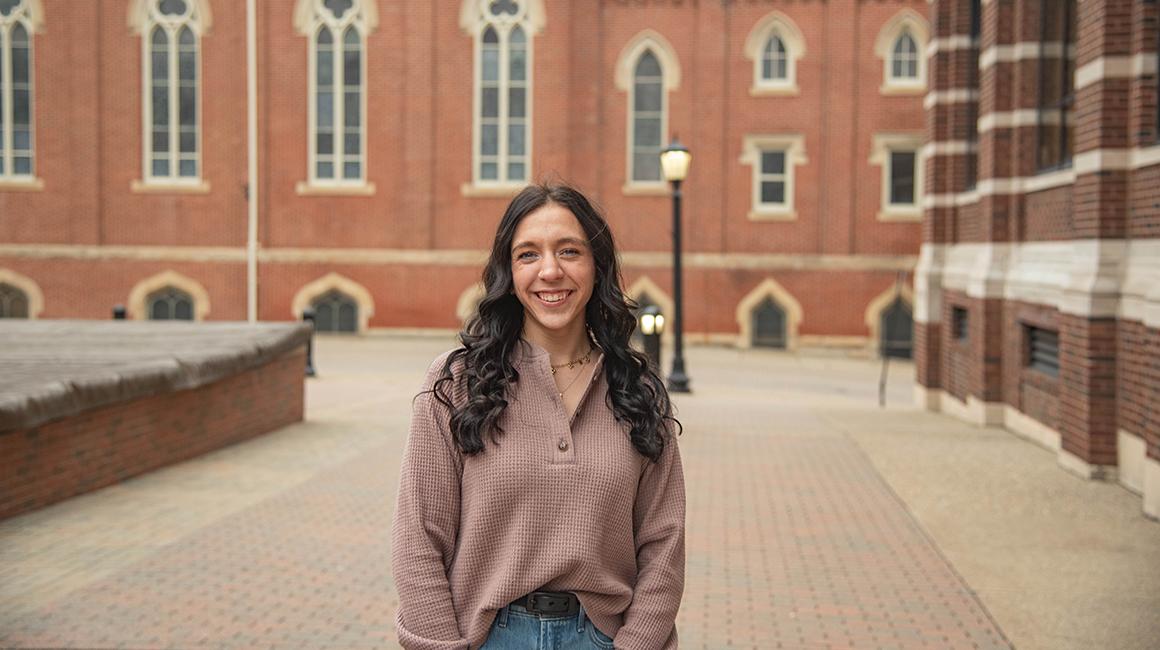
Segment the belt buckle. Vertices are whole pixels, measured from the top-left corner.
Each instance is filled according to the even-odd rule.
[[[527,602],[529,611],[539,614],[567,613],[570,608],[570,599],[566,597],[560,597],[554,594],[545,592],[534,592],[528,596]]]

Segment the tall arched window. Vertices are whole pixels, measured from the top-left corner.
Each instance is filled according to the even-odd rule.
[[[299,27],[309,38],[308,178],[311,185],[364,185],[366,177],[366,37],[373,25],[368,4],[363,0],[299,0],[299,13],[309,16],[299,21]]]
[[[193,0],[149,0],[143,40],[143,68],[145,76],[144,109],[144,167],[146,181],[177,182],[198,182],[201,176],[200,61],[200,39],[203,29],[200,2]]]
[[[530,37],[536,29],[532,15],[538,10],[537,3],[527,0],[469,0],[462,14],[462,26],[475,37],[473,160],[473,182],[478,185],[524,184],[530,176],[532,96],[531,92],[532,70],[532,41]]]
[[[761,79],[766,82],[786,81],[788,75],[788,60],[787,51],[782,39],[773,34],[767,41],[763,51],[762,62]]]
[[[659,156],[666,128],[666,97],[663,74],[660,61],[650,48],[642,52],[635,65],[631,97],[631,125],[632,165],[630,178],[634,182],[662,181]]]
[[[32,42],[33,22],[29,0],[2,0],[0,4],[0,179],[17,178],[31,178],[33,174],[33,141]]]
[[[883,62],[883,83],[880,91],[885,94],[916,94],[924,92],[926,85],[926,69],[925,52],[930,36],[929,26],[924,18],[912,9],[902,9],[884,24],[875,41],[875,53]]]
[[[318,298],[312,304],[315,311],[315,327],[318,332],[358,332],[358,305],[354,299],[337,290],[331,290]]]

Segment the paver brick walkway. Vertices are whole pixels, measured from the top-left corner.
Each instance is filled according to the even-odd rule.
[[[370,339],[322,339],[318,347],[320,378],[309,385],[307,422],[123,484],[0,524],[0,647],[135,648],[396,648],[392,624],[396,600],[390,575],[389,527],[410,399],[428,361],[447,346],[443,341]],[[1011,646],[992,618],[853,440],[828,422],[827,409],[875,409],[874,367],[864,362],[706,349],[689,354],[695,394],[676,398],[687,433],[681,440],[689,496],[686,595],[677,624],[683,648],[1005,648]],[[909,379],[906,364],[897,367],[889,395],[894,408],[909,409]]]

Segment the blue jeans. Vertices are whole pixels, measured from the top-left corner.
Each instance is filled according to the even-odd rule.
[[[522,606],[510,605],[498,611],[486,641],[480,650],[609,650],[614,648],[612,640],[597,629],[588,618],[582,606],[577,614],[556,616],[531,614]]]

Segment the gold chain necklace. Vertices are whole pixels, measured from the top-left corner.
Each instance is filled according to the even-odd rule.
[[[590,347],[586,354],[584,356],[563,364],[550,366],[552,376],[556,375],[558,370],[565,367],[570,370],[574,368],[577,365],[584,365],[590,361],[593,348]]]

